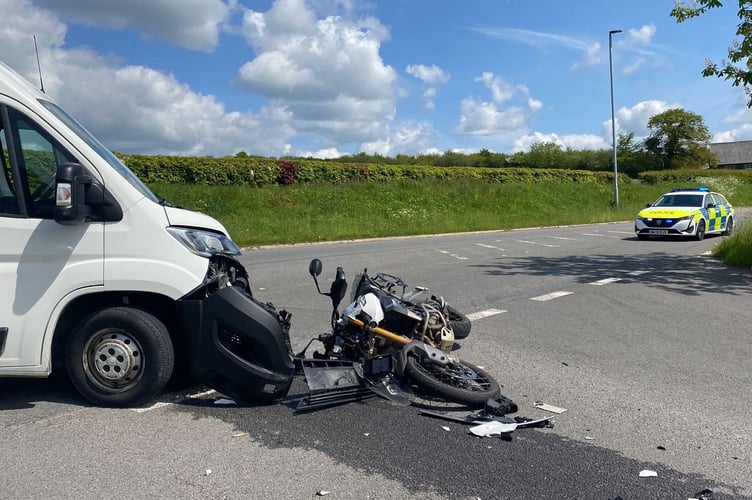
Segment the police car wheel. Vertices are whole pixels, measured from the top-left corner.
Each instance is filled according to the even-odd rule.
[[[701,219],[698,223],[697,231],[696,232],[694,238],[698,241],[700,241],[704,239],[706,229],[705,220]]]
[[[730,217],[727,221],[726,226],[722,234],[725,235],[731,235],[733,231],[734,226],[734,222],[733,217]]]

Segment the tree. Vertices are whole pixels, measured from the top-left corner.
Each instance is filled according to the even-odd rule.
[[[741,19],[736,31],[736,36],[728,50],[728,60],[723,60],[720,64],[707,60],[706,65],[702,73],[704,77],[715,76],[727,80],[731,80],[733,87],[742,86],[748,97],[748,107],[752,107],[752,0],[738,0],[739,8],[737,15]],[[700,15],[711,9],[720,7],[724,4],[719,0],[692,0],[688,3],[678,0],[670,14],[679,24]]]
[[[648,122],[649,135],[644,144],[647,151],[662,158],[663,168],[667,169],[678,168],[697,168],[714,163],[714,156],[708,148],[711,136],[700,115],[686,111],[680,108],[674,108],[652,116]]]
[[[565,155],[561,146],[552,142],[536,142],[531,145],[529,152],[525,156],[525,162],[527,166],[537,168],[552,168],[559,167]]]

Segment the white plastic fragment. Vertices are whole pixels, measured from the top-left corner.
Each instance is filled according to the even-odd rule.
[[[534,404],[534,407],[540,409],[554,413],[559,414],[563,413],[567,411],[566,409],[547,404],[537,400]]]
[[[233,438],[246,436],[250,433],[246,432],[237,432],[232,435]]]
[[[371,433],[364,433],[364,436],[368,437],[370,434]]]
[[[205,476],[209,476],[212,472],[212,470],[211,469],[207,469],[206,468],[204,476],[205,474]]]
[[[583,439],[588,440],[593,440],[596,438],[589,436],[585,436],[585,438]]]
[[[646,469],[641,471],[640,470],[639,477],[657,477],[658,475],[656,471]]]
[[[504,423],[493,420],[470,428],[469,431],[474,435],[482,437],[495,436],[514,431],[517,427],[518,423]]]
[[[219,398],[214,401],[215,406],[216,405],[235,405],[237,404],[235,400],[228,398]]]
[[[325,496],[331,493],[329,492],[331,491],[324,490],[320,490],[315,494],[318,496]]]
[[[450,432],[450,428],[447,426],[442,426],[442,429],[448,432],[449,430]]]

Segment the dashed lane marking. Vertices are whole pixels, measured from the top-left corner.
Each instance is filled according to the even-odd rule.
[[[451,252],[445,250],[437,249],[438,252],[443,254],[448,255],[455,258],[459,260],[466,260],[469,258],[467,257],[459,256],[458,254],[450,253]]]
[[[515,240],[516,242],[529,244],[543,246],[553,248],[559,248],[559,245],[556,245],[543,243],[527,240]]]
[[[558,291],[536,297],[531,298],[530,300],[541,301],[547,301],[572,294],[574,292],[564,291]]]
[[[610,235],[595,233],[581,233],[582,235],[589,236],[601,237],[614,238],[619,238],[618,236],[614,236]]]
[[[596,281],[592,282],[589,284],[599,286],[621,281],[621,278],[606,278]]]
[[[480,246],[485,248],[494,249],[501,251],[505,251],[507,250],[496,246],[480,243],[476,243],[477,246]]]
[[[557,236],[546,236],[546,237],[560,240],[575,241],[577,241],[577,239],[573,238]]]
[[[467,317],[470,321],[473,321],[484,318],[508,312],[506,310],[492,309],[481,311],[474,313],[468,314]]]

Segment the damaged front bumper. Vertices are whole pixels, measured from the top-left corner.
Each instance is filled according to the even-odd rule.
[[[235,284],[212,290],[208,293],[196,293],[178,302],[178,309],[182,318],[185,352],[190,374],[193,378],[232,398],[257,403],[268,403],[286,395],[295,374],[295,367],[289,339],[290,315],[286,312],[277,310],[270,304],[264,304],[252,297],[247,285],[247,277],[241,265],[237,262],[233,272],[242,272],[242,279],[236,280]],[[210,288],[205,285],[204,292]]]

